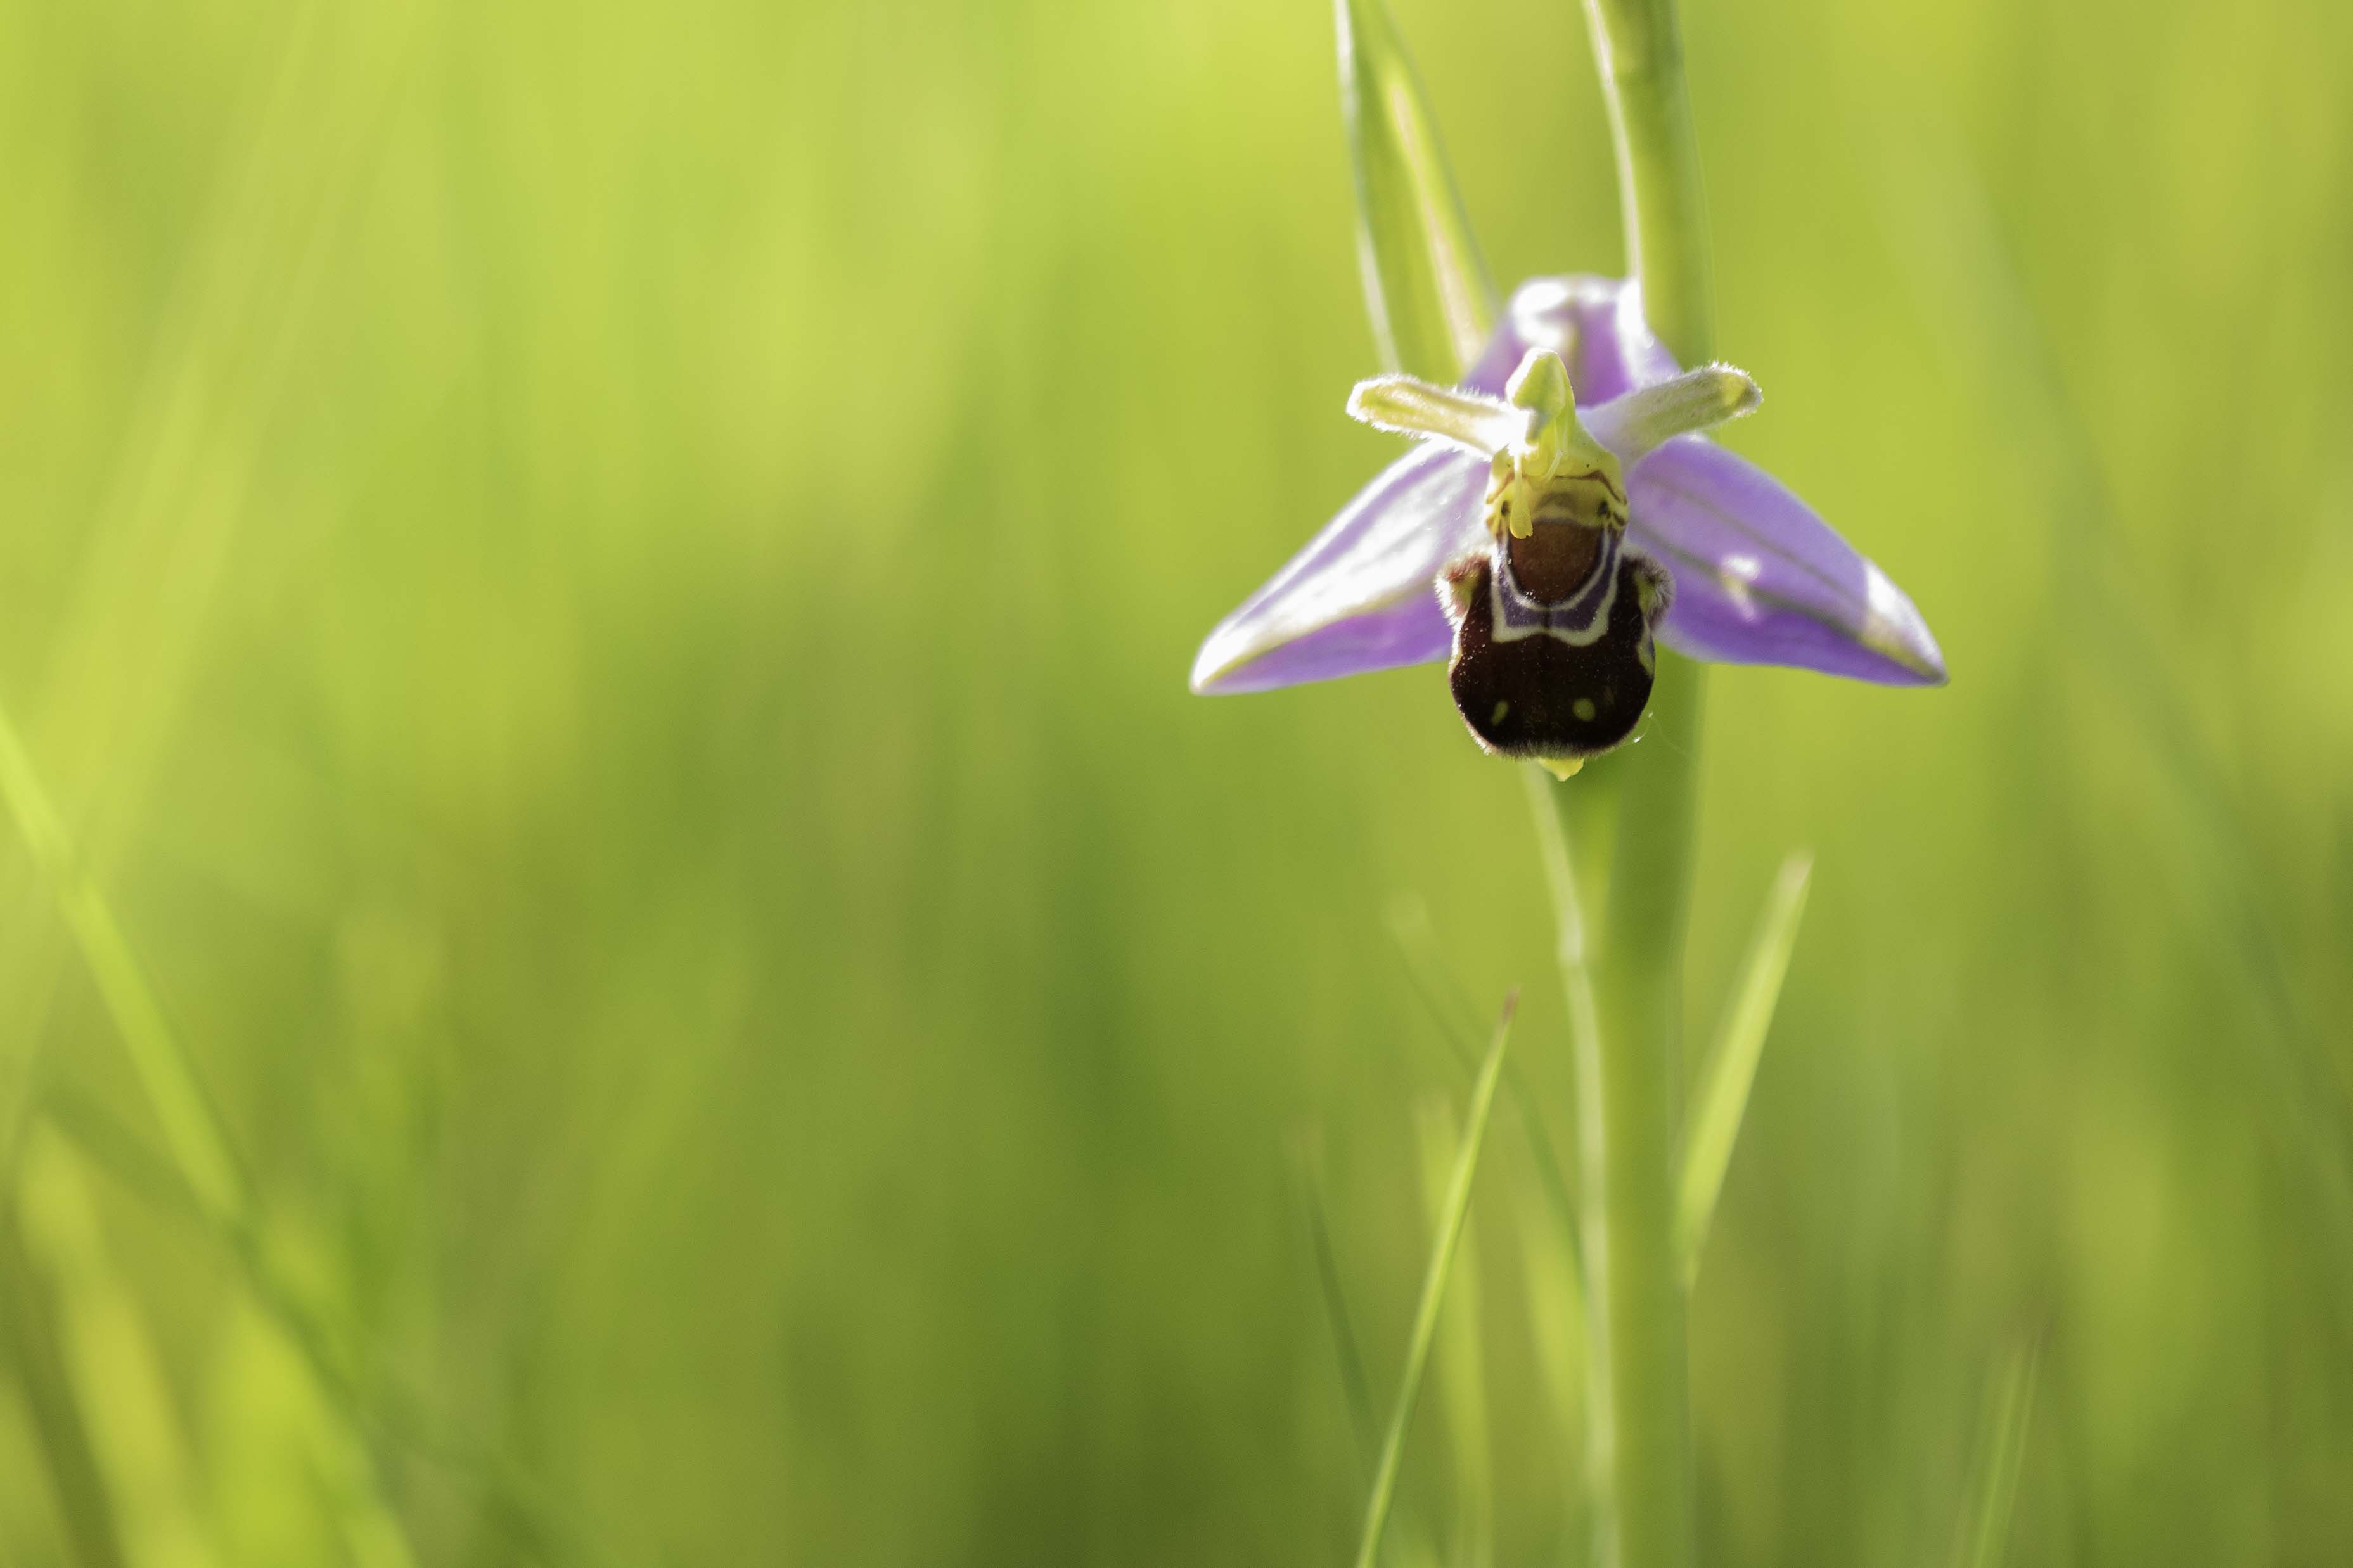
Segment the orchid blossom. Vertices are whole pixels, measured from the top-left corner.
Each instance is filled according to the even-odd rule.
[[[1535,279],[1521,286],[1482,354],[1457,389],[1394,375],[1359,384],[1347,405],[1356,418],[1426,442],[1379,473],[1277,574],[1214,628],[1198,655],[1190,683],[1198,694],[1252,691],[1446,658],[1455,703],[1482,748],[1544,762],[1563,775],[1631,735],[1651,694],[1656,641],[1698,660],[1790,666],[1888,685],[1942,684],[1943,658],[1921,615],[1889,578],[1767,471],[1706,439],[1704,430],[1757,406],[1756,384],[1730,365],[1682,372],[1647,327],[1632,284],[1584,277]]]

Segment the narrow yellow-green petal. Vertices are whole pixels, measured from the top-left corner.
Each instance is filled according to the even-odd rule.
[[[1386,375],[1357,384],[1345,405],[1350,416],[1385,431],[1445,442],[1487,459],[1527,438],[1533,424],[1527,411],[1482,395],[1464,392],[1409,375]]]
[[[1724,1025],[1702,1074],[1686,1128],[1676,1215],[1679,1246],[1686,1285],[1695,1279],[1705,1237],[1742,1121],[1761,1051],[1777,1004],[1804,907],[1810,869],[1810,856],[1799,851],[1786,859],[1749,946]]]
[[[1419,81],[1383,0],[1335,0],[1342,100],[1356,174],[1361,265],[1377,351],[1386,366],[1443,383],[1453,383],[1479,353],[1496,314],[1496,300]]]

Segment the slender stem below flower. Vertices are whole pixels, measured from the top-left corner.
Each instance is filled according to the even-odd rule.
[[[1639,739],[1562,784],[1532,778],[1540,836],[1552,863],[1576,1063],[1592,1396],[1589,1403],[1598,1565],[1601,1568],[1690,1568],[1694,1554],[1685,1293],[1676,1246],[1675,1194],[1683,949],[1688,910],[1702,683],[1700,668],[1662,648],[1648,718]],[[1651,326],[1686,366],[1713,356],[1707,232],[1673,0],[1587,0],[1616,141],[1629,258]]]
[[[1559,822],[1570,896],[1588,933],[1582,964],[1565,962],[1577,1085],[1582,1242],[1588,1274],[1587,1323],[1593,1367],[1589,1449],[1600,1462],[1595,1479],[1596,1562],[1605,1568],[1688,1568],[1694,1551],[1684,1289],[1675,1231],[1682,955],[1688,897],[1701,679],[1697,667],[1662,652],[1649,719],[1640,741],[1549,791]],[[1607,797],[1599,803],[1577,798],[1588,788]]]

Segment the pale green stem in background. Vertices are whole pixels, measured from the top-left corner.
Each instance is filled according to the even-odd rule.
[[[1579,1098],[1581,1226],[1593,1394],[1588,1404],[1595,1481],[1596,1562],[1603,1568],[1689,1568],[1694,1551],[1683,1263],[1677,1247],[1677,1131],[1683,949],[1688,907],[1702,683],[1698,668],[1662,648],[1648,720],[1638,740],[1563,784],[1532,775],[1531,786],[1553,805],[1556,825],[1539,810],[1539,830],[1559,851],[1556,889]],[[1672,0],[1587,0],[1615,138],[1630,260],[1651,326],[1685,366],[1713,358],[1707,236],[1678,26]]]

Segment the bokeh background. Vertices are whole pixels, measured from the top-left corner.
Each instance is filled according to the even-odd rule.
[[[1303,1194],[1320,1187],[1333,1269],[1377,1399],[1392,1388],[1427,1238],[1423,1146],[1467,1084],[1389,935],[1416,910],[1482,1009],[1525,986],[1516,1052],[1561,1140],[1570,1131],[1562,1012],[1520,780],[1469,746],[1431,670],[1214,702],[1185,693],[1193,646],[1392,449],[1339,413],[1370,357],[1325,5],[1238,0],[690,0],[665,5],[0,3],[0,698],[72,846],[69,862],[0,837],[0,1559],[18,1564],[1335,1563],[1351,1549],[1364,1478]],[[1690,66],[1715,228],[1722,346],[1768,395],[1729,441],[1776,468],[1907,586],[1944,641],[1951,688],[1898,693],[1757,669],[1712,679],[1688,1009],[1703,1039],[1782,856],[1814,850],[1815,889],[1694,1301],[1693,1349],[1705,1561],[1796,1567],[1949,1562],[2003,1367],[2039,1353],[2011,1563],[2337,1564],[2353,1552],[2353,13],[2335,0],[1687,1]],[[1581,1560],[1526,1139],[1503,1112],[1481,1175],[1471,1258],[1406,1468],[1407,1533],[1454,1563]],[[1398,1],[1496,275],[1611,268],[1619,248],[1606,136],[1581,18],[1567,3]],[[195,1205],[118,1021],[143,977],[249,1176],[246,1229]],[[136,968],[92,971],[94,896]]]

